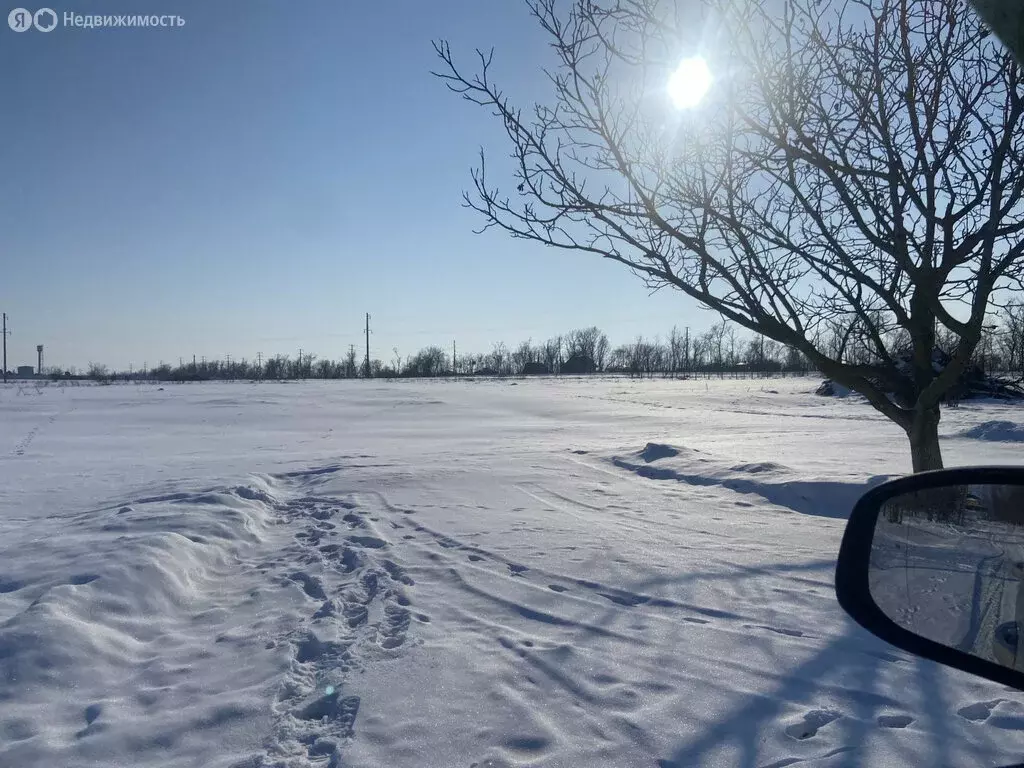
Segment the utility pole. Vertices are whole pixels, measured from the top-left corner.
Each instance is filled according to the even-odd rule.
[[[457,375],[457,366],[456,347],[456,343],[453,339],[453,376]]]
[[[304,349],[300,348],[298,354],[297,374],[298,378],[303,378],[302,361],[303,354],[303,350]]]
[[[685,330],[685,334],[684,349],[685,353],[684,358],[684,369],[686,373],[689,373],[690,363],[690,350],[689,329],[688,325]]]
[[[4,383],[7,383],[7,337],[9,334],[6,321],[7,320],[6,313],[3,313],[2,318],[3,355],[3,379]]]
[[[366,325],[365,329],[366,339],[366,351],[365,366],[366,378],[371,378],[370,353],[369,339],[370,333],[370,328],[369,324],[370,320],[370,314],[366,312]]]

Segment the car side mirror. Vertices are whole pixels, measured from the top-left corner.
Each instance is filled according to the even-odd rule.
[[[921,473],[885,483],[867,492],[855,505],[843,537],[836,570],[836,592],[840,605],[854,620],[876,636],[911,653],[1024,691],[1024,467],[975,467]]]

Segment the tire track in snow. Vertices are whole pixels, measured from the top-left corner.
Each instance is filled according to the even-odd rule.
[[[566,592],[571,588],[564,585],[567,583],[590,590],[594,594],[618,605],[631,608],[644,605],[654,608],[677,608],[690,614],[696,614],[702,618],[689,615],[681,619],[691,623],[709,623],[708,619],[720,619],[743,620],[754,623],[743,624],[743,630],[754,629],[797,637],[805,635],[803,631],[767,626],[756,622],[753,617],[734,612],[707,608],[694,604],[646,594],[632,590],[617,588],[586,580],[565,579],[558,574],[549,574],[557,580],[548,587],[557,592]],[[555,502],[518,484],[517,489],[539,502],[576,518],[590,525],[594,522],[593,512],[601,512],[602,508],[572,498],[565,494],[538,487],[537,491],[553,496],[559,501]],[[617,524],[652,535],[652,525],[631,525]],[[588,511],[580,513],[571,509],[574,505]],[[691,532],[695,530],[690,527],[676,526]]]
[[[695,625],[711,625],[716,630],[749,636],[750,632],[813,641],[816,635],[800,630],[767,625],[756,617],[622,588],[587,579],[581,579],[533,566],[527,566],[476,545],[467,543],[417,522],[410,529],[425,539],[425,543],[406,533],[404,541],[423,551],[430,564],[444,566],[445,576],[462,590],[488,600],[499,607],[521,617],[555,625],[579,624],[579,628],[628,639],[630,637],[587,622],[578,622],[532,604],[529,595],[557,594],[568,605],[616,611],[625,608],[654,620]],[[484,573],[517,582],[517,598],[509,598],[472,583],[468,578],[473,573]]]
[[[522,565],[503,555],[422,524],[414,518],[404,542],[427,558],[427,570],[456,585],[467,597],[452,601],[446,608],[447,619],[472,634],[495,644],[495,653],[504,658],[517,684],[495,684],[495,700],[535,710],[539,707],[556,712],[574,706],[572,722],[561,722],[549,729],[580,736],[616,733],[633,741],[645,735],[634,714],[662,696],[672,696],[675,688],[658,685],[664,671],[656,664],[632,660],[625,674],[613,660],[651,642],[644,632],[620,631],[616,624],[637,616],[662,619],[683,626],[678,610],[694,609],[689,605]],[[804,646],[809,640],[802,632],[760,624],[740,624],[741,616],[716,609],[716,616],[698,621],[712,626],[693,628],[696,632],[723,631],[750,637],[751,633],[779,637]],[[782,684],[786,675],[768,673],[759,663],[725,659],[717,661],[722,668],[756,675]],[[699,672],[688,673],[684,653],[673,670],[674,679],[708,687],[707,677]],[[610,621],[580,619],[579,608],[584,609],[587,619],[598,616],[592,609],[606,610]],[[839,696],[843,690],[830,683],[821,688]],[[810,739],[815,735],[808,730],[791,738]],[[724,683],[718,690],[724,695],[732,690]],[[651,743],[645,751],[657,755],[658,749]],[[473,577],[486,574],[493,584]],[[694,668],[706,659],[694,657]],[[515,588],[505,591],[503,583]]]

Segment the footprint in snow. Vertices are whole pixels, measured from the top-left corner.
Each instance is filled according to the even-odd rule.
[[[341,697],[338,692],[333,692],[307,704],[294,713],[298,718],[311,721],[322,721],[326,719],[340,724],[343,728],[343,735],[350,736],[359,710],[360,700],[359,696],[349,696]]]
[[[415,582],[399,565],[389,560],[382,560],[382,566],[391,578],[409,586],[413,586]]]
[[[812,710],[805,714],[802,721],[786,727],[785,733],[792,738],[799,740],[805,740],[814,737],[820,729],[839,718],[842,714],[831,710]]]
[[[339,605],[337,601],[333,599],[329,599],[324,601],[312,618],[315,620],[334,617],[339,611]]]
[[[394,649],[402,645],[405,641],[405,634],[409,627],[410,621],[410,612],[399,605],[389,602],[384,605],[384,618],[378,628],[378,644],[385,649]]]
[[[301,571],[290,574],[289,578],[300,585],[307,596],[313,599],[320,600],[325,600],[326,596],[321,582],[315,577]]]
[[[348,659],[348,645],[338,642],[322,640],[312,632],[307,632],[303,638],[295,642],[295,658],[297,662],[304,664],[328,659],[340,669]]]
[[[371,536],[350,536],[346,539],[353,544],[363,547],[376,549],[387,547],[387,542],[379,538]]]
[[[899,729],[906,728],[914,722],[914,719],[905,715],[884,715],[878,717],[877,722],[880,727]]]
[[[974,722],[985,722],[990,716],[995,707],[1003,701],[1001,698],[987,702],[980,702],[965,706],[957,710],[957,714],[969,721]]]

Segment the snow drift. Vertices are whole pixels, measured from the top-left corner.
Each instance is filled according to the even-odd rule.
[[[1018,423],[1002,420],[993,420],[981,423],[961,432],[957,436],[980,440],[1000,442],[1024,442],[1024,426]]]
[[[885,476],[871,477],[864,483],[847,483],[802,475],[785,466],[772,462],[761,462],[732,464],[706,452],[662,444],[648,443],[644,448],[630,454],[609,456],[610,463],[648,479],[684,483],[688,485],[721,489],[745,496],[756,497],[743,502],[750,506],[770,505],[780,511],[846,519],[857,500],[868,488],[885,480]]]

